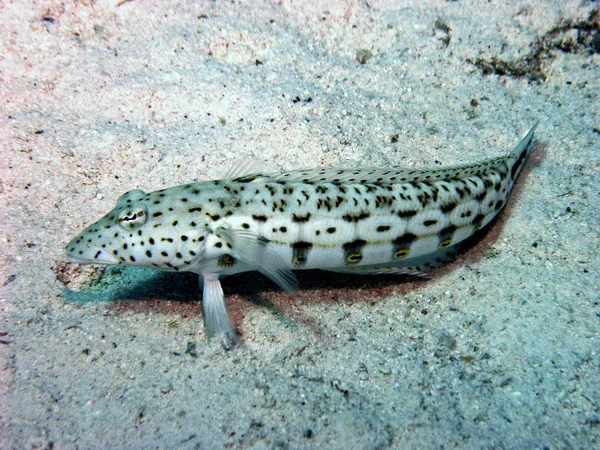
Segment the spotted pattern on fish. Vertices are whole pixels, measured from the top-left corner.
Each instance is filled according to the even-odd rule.
[[[533,146],[535,124],[510,154],[475,164],[436,169],[341,169],[331,168],[295,171],[279,174],[240,174],[221,180],[193,183],[148,193],[135,189],[119,197],[115,208],[72,240],[67,246],[68,257],[73,262],[146,266],[169,271],[190,271],[204,276],[204,308],[208,334],[224,333],[235,343],[235,334],[228,316],[218,275],[258,270],[292,293],[295,288],[295,279],[291,271],[301,269],[320,269],[353,273],[380,273],[423,274],[453,257],[462,242],[489,223],[505,205],[514,184]]]

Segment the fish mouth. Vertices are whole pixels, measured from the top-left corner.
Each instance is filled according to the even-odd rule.
[[[66,260],[71,263],[90,264],[118,264],[119,260],[115,257],[104,250],[96,247],[89,246],[84,249],[82,254],[78,255],[74,255],[72,252],[67,251]]]

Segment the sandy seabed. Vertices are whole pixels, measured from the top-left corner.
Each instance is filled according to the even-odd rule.
[[[162,1],[5,1],[0,7],[0,236],[0,449],[47,448],[292,448],[591,448],[600,446],[599,164],[600,156],[600,15],[595,1],[234,1],[167,2]],[[508,205],[477,245],[427,280],[299,274],[301,289],[293,300],[255,272],[228,278],[222,283],[243,345],[229,352],[205,340],[197,282],[194,275],[157,273],[146,269],[85,267],[65,263],[64,246],[73,235],[111,209],[119,195],[135,187],[149,191],[197,180],[220,178],[235,161],[254,159],[273,171],[319,166],[433,166],[476,161],[506,153],[538,118],[537,145]]]

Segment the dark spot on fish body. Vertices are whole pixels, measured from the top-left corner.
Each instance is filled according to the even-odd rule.
[[[301,223],[308,222],[310,219],[311,215],[312,214],[308,213],[304,215],[296,215],[295,213],[293,214],[292,215],[292,221],[295,223]]]
[[[313,244],[309,242],[303,241],[299,241],[292,244],[292,246],[293,249],[309,249],[313,247]]]
[[[482,192],[474,197],[474,200],[479,201],[479,202],[483,200],[487,193],[484,189]]]
[[[354,223],[356,223],[362,220],[364,220],[370,217],[370,213],[364,211],[359,214],[346,214],[342,216],[342,219],[347,222]]]
[[[345,253],[345,260],[346,264],[350,265],[357,264],[362,260],[362,253],[363,249],[366,244],[366,240],[358,239],[357,240],[343,244],[343,248]]]
[[[295,267],[303,266],[305,265],[307,260],[305,255],[298,255],[293,258],[293,263]]]
[[[319,210],[324,206],[326,207],[329,212],[332,209],[329,197],[324,198],[326,199],[320,199],[318,200],[316,205],[318,210]]]
[[[453,236],[457,229],[457,227],[453,225],[451,225],[441,230],[440,235],[440,242],[439,247],[441,248],[445,248],[449,246],[451,244]]]
[[[511,170],[511,176],[512,180],[515,180],[519,173],[524,163],[525,158],[526,158],[529,147],[529,144],[521,153],[513,166]]]
[[[234,257],[228,254],[225,254],[219,258],[217,264],[221,267],[231,267],[235,265],[236,261]]]
[[[409,249],[407,248],[402,248],[404,249],[399,249],[394,252],[393,257],[395,259],[401,259],[406,257],[409,253]]]
[[[267,216],[263,215],[252,215],[252,219],[258,222],[266,222],[267,220]]]
[[[385,225],[381,225],[383,226],[378,226],[376,229],[377,232],[385,232],[390,230],[391,226]]]
[[[474,231],[477,231],[481,229],[481,227],[482,223],[485,218],[486,217],[482,214],[478,214],[474,219],[472,223],[472,224],[474,227]]]
[[[445,214],[447,214],[451,212],[458,206],[458,202],[454,202],[440,207],[441,211]]]
[[[411,245],[417,238],[417,236],[411,233],[408,233],[403,235],[396,238],[393,242],[393,259],[401,259],[405,257],[409,254],[409,250]]]
[[[309,242],[303,241],[299,241],[292,244],[293,255],[292,256],[292,262],[295,267],[301,267],[305,265],[307,260],[307,255],[309,251],[313,246],[313,244]]]
[[[400,210],[402,211],[398,211],[397,214],[400,218],[409,218],[414,216],[419,212],[416,210]]]
[[[358,253],[349,253],[346,258],[346,262],[349,264],[357,264],[361,262],[363,257],[362,254]]]

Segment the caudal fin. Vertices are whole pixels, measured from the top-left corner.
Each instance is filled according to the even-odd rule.
[[[511,178],[514,182],[518,176],[532,149],[535,141],[534,136],[535,131],[539,122],[538,119],[535,123],[521,140],[515,147],[508,158],[507,163],[511,169]]]

